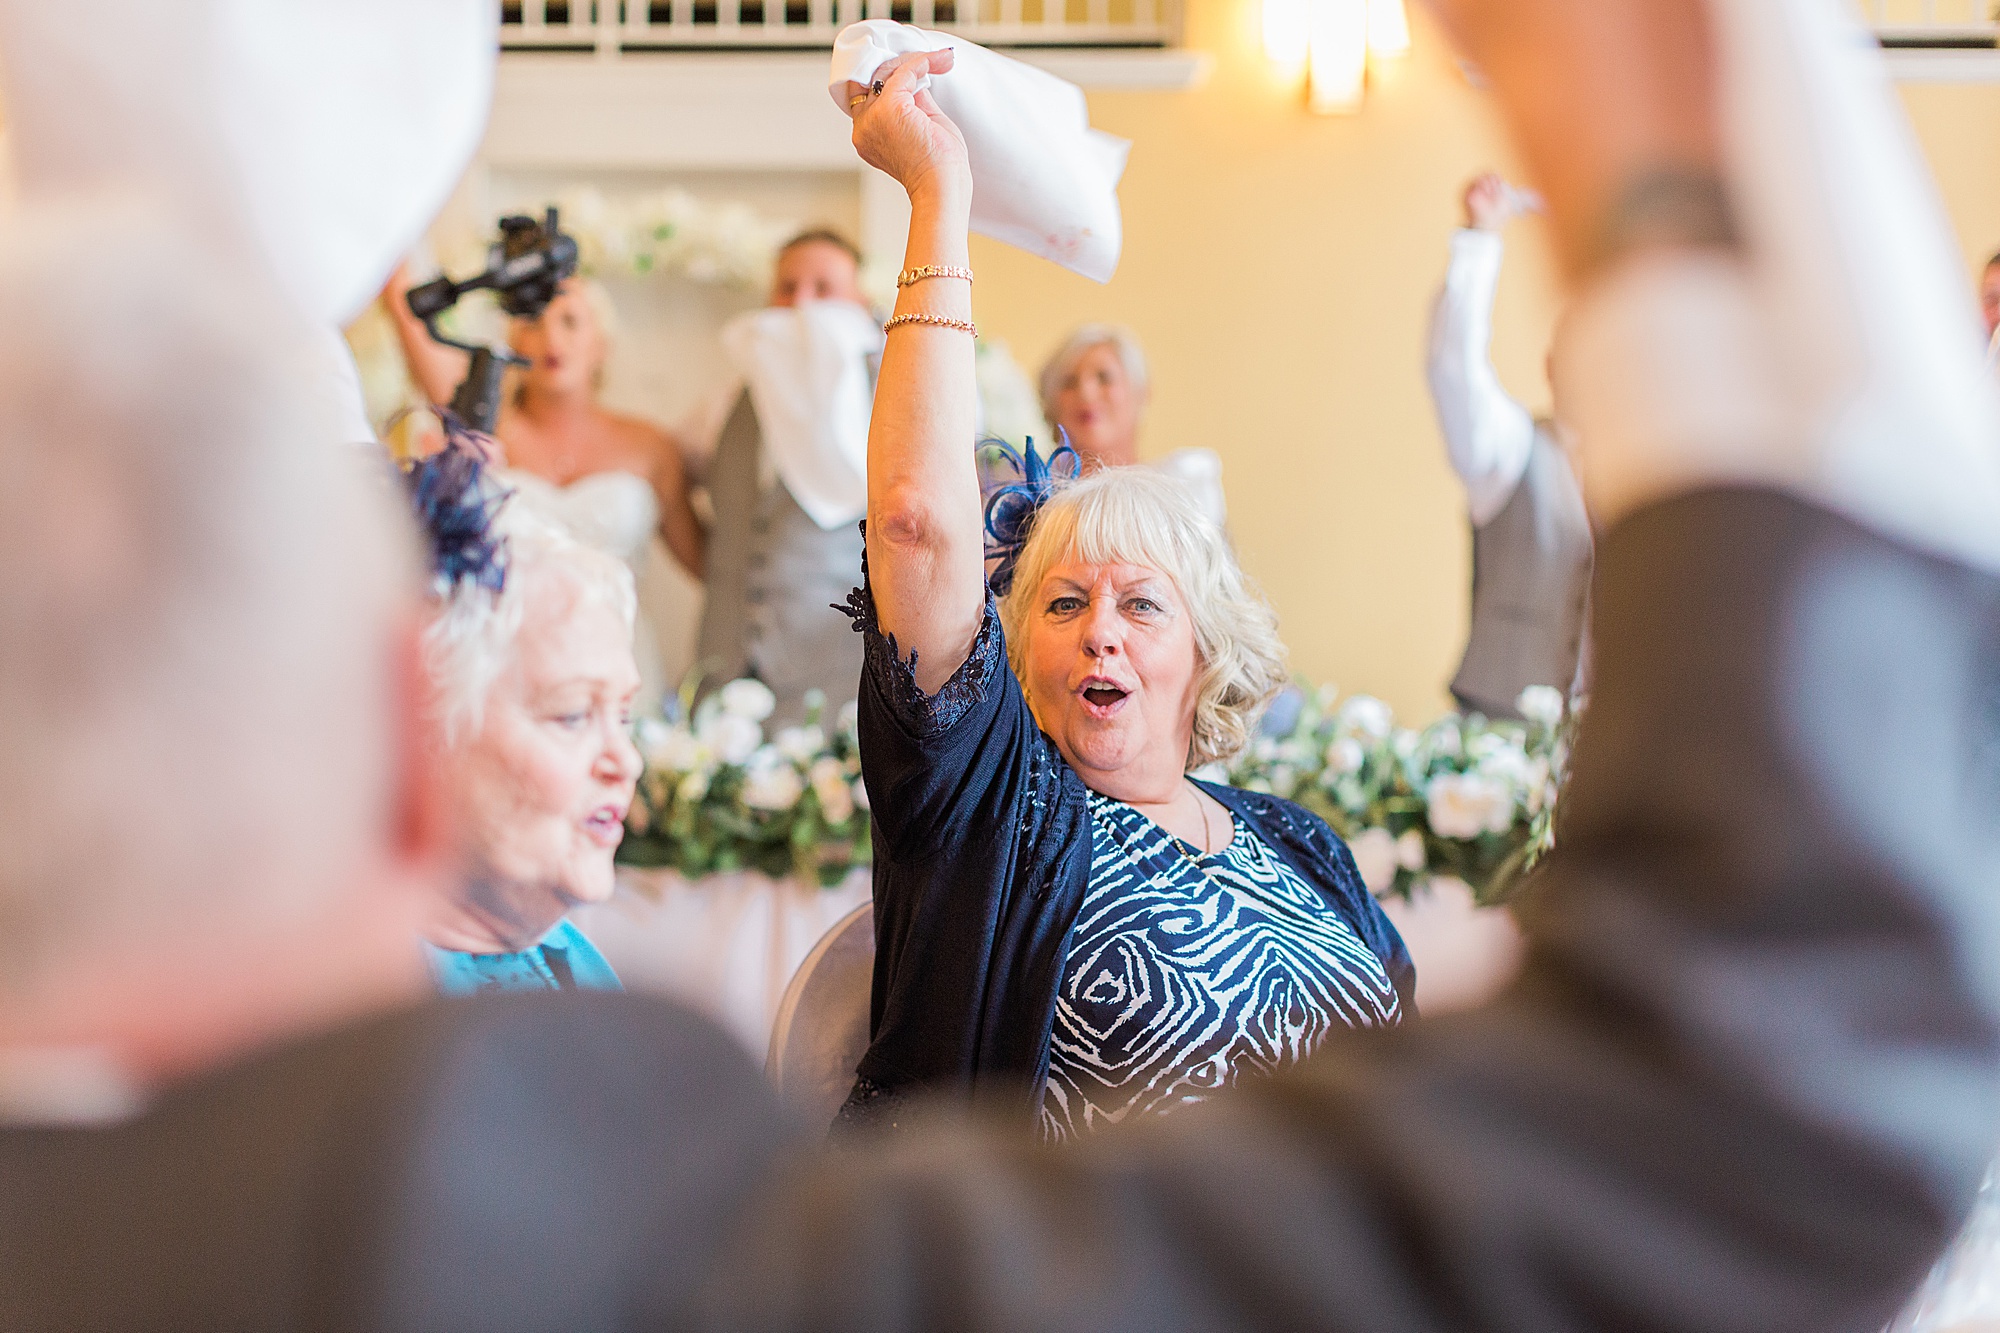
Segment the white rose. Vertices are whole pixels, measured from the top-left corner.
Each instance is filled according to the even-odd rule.
[[[826,748],[826,737],[821,728],[815,725],[781,728],[775,739],[776,748],[789,759],[801,766],[810,764]]]
[[[1387,890],[1394,882],[1398,867],[1396,839],[1384,828],[1370,827],[1349,841],[1349,847],[1361,876],[1371,893],[1379,894]]]
[[[633,730],[634,743],[643,756],[650,756],[653,751],[665,743],[672,729],[663,719],[647,717],[636,720]]]
[[[1281,742],[1278,747],[1275,756],[1278,761],[1294,767],[1309,766],[1314,757],[1314,748],[1310,738],[1291,737]]]
[[[741,792],[742,802],[750,808],[776,812],[790,811],[796,805],[805,791],[805,783],[797,769],[787,762],[757,764],[747,772]]]
[[[699,730],[699,739],[710,747],[725,764],[741,765],[748,761],[763,742],[762,729],[755,720],[727,711],[712,714],[703,720]]]
[[[809,782],[816,795],[825,818],[831,824],[844,824],[855,811],[855,801],[842,765],[838,760],[826,755],[813,763],[808,775]]]
[[[837,730],[844,733],[854,731],[858,724],[858,703],[851,700],[842,705],[838,713],[836,722]]]
[[[642,736],[642,750],[648,766],[661,771],[678,773],[709,769],[714,757],[710,747],[684,728],[676,726],[660,726],[656,733]]]
[[[1511,746],[1504,746],[1480,758],[1477,771],[1484,776],[1509,785],[1512,790],[1525,794],[1536,786],[1535,765],[1521,749]]]
[[[1516,809],[1513,795],[1505,784],[1477,772],[1462,774],[1444,774],[1432,780],[1427,793],[1429,824],[1440,837],[1462,840],[1474,839],[1484,833],[1506,833],[1512,826]]]
[[[1325,761],[1326,770],[1336,776],[1343,776],[1360,771],[1365,764],[1366,752],[1360,742],[1350,736],[1342,736],[1328,746]]]
[[[1412,828],[1400,836],[1395,843],[1396,862],[1401,869],[1414,873],[1424,871],[1428,862],[1427,849],[1421,832]]]
[[[754,679],[745,678],[733,681],[722,687],[719,693],[719,702],[723,713],[759,724],[768,718],[775,709],[775,696],[768,686]]]
[[[1393,712],[1385,702],[1371,696],[1357,695],[1346,701],[1340,708],[1339,720],[1347,729],[1372,741],[1378,742],[1388,737],[1394,725]]]
[[[1479,761],[1509,748],[1510,742],[1502,735],[1493,731],[1483,731],[1475,734],[1465,746],[1465,755],[1475,761]]]
[[[1517,711],[1530,723],[1552,729],[1562,721],[1565,709],[1565,700],[1562,692],[1554,687],[1545,685],[1532,685],[1522,690],[1516,701]]]

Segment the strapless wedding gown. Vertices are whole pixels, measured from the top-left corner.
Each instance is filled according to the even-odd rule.
[[[505,483],[517,493],[517,500],[566,528],[579,539],[622,560],[640,579],[660,517],[660,507],[651,483],[630,471],[612,470],[587,475],[563,487],[534,474],[510,469],[502,473]],[[634,650],[642,681],[639,706],[649,711],[672,687],[664,678],[661,653],[655,630],[641,609],[636,626]]]

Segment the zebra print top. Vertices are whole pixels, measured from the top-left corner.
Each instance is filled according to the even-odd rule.
[[[1048,1077],[1039,1120],[1044,1138],[1069,1139],[1126,1118],[1199,1102],[1247,1074],[1269,1073],[1305,1058],[1334,1028],[1391,1025],[1401,1020],[1397,991],[1376,955],[1327,901],[1239,820],[1225,849],[1200,856],[1130,806],[1092,792],[1090,802],[1095,850],[1089,880],[1073,932],[1055,1010]]]

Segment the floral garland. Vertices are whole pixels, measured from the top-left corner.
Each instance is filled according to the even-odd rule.
[[[1516,706],[1526,721],[1494,721],[1477,714],[1448,714],[1419,731],[1397,725],[1388,704],[1361,694],[1340,702],[1330,688],[1304,698],[1291,725],[1259,737],[1232,768],[1197,775],[1292,799],[1320,816],[1348,843],[1367,886],[1379,897],[1408,897],[1433,877],[1464,880],[1482,907],[1504,903],[1518,892],[1535,863],[1554,845],[1554,807],[1566,773],[1572,719],[1561,691],[1536,685],[1523,692]]]
[[[822,724],[820,706],[811,706],[804,725],[782,728],[767,742],[763,726],[776,706],[772,691],[758,680],[744,679],[729,683],[695,706],[692,685],[686,685],[661,718],[640,720],[635,737],[645,765],[617,859],[633,866],[673,868],[689,878],[744,869],[833,885],[870,859],[869,821],[852,706],[842,711],[830,733]]]
[[[1525,722],[1492,721],[1477,715],[1449,714],[1420,731],[1398,726],[1387,704],[1366,695],[1340,701],[1330,688],[1300,698],[1286,725],[1260,736],[1233,767],[1212,766],[1195,776],[1292,799],[1323,817],[1350,846],[1365,882],[1378,897],[1407,897],[1430,878],[1455,877],[1467,883],[1482,906],[1506,902],[1553,843],[1553,812],[1567,763],[1570,721],[1560,691],[1534,686],[1518,702]],[[646,764],[618,859],[629,865],[672,868],[689,877],[747,869],[831,885],[871,859],[868,800],[862,783],[853,708],[844,709],[829,731],[814,706],[805,724],[764,736],[775,699],[764,684],[748,679],[731,682],[695,706],[689,686],[661,718],[641,721],[636,737]]]
[[[800,230],[792,220],[765,216],[741,202],[707,202],[684,189],[670,188],[614,202],[596,187],[584,185],[566,189],[549,201],[559,208],[562,229],[578,241],[581,271],[595,276],[680,277],[699,283],[763,290],[768,283],[778,248]],[[456,238],[447,257],[449,271],[476,271],[483,266],[490,236],[479,234]]]

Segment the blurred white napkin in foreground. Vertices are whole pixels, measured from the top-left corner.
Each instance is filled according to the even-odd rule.
[[[849,25],[837,37],[832,56],[830,91],[837,105],[849,115],[847,82],[870,83],[882,66],[903,53],[952,48],[957,59],[952,71],[927,84],[940,108],[965,136],[974,183],[971,228],[1103,283],[1116,271],[1122,245],[1122,223],[1116,193],[1131,143],[1090,128],[1085,98],[1079,88],[1042,70],[995,53],[964,39],[879,18]]]
[[[337,330],[373,300],[396,262],[429,223],[465,170],[484,132],[497,57],[497,6],[487,0],[98,0],[88,3],[0,0],[0,50],[9,143],[20,201],[77,193],[141,196],[166,209],[218,248],[266,271],[320,335],[301,380],[336,413],[345,439],[372,439],[354,362]]]
[[[106,189],[150,194],[226,244],[253,250],[306,314],[332,325],[349,320],[372,300],[398,259],[444,203],[484,134],[496,61],[498,8],[488,0],[95,0],[85,4],[0,0],[0,50],[9,134],[23,194]]]

